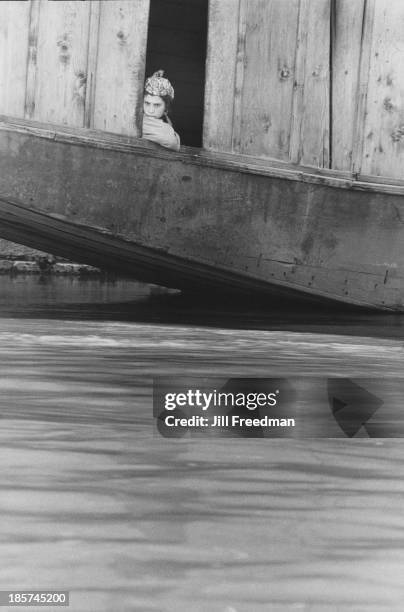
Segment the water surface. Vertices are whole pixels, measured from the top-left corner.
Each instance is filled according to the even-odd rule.
[[[401,610],[404,593],[403,441],[399,439],[345,439],[340,432],[338,438],[321,440],[197,439],[166,440],[153,432],[151,380],[155,375],[276,376],[331,376],[402,379],[404,317],[357,312],[289,312],[256,305],[205,304],[134,283],[75,279],[1,278],[0,282],[1,438],[0,507],[2,550],[0,577],[1,589],[70,589],[73,612],[253,612],[285,610]]]

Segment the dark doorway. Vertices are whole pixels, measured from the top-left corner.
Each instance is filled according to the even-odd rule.
[[[202,136],[204,97],[205,69],[207,37],[208,0],[150,0],[150,10],[146,65],[146,77],[158,70],[163,69],[167,78],[171,81],[175,91],[175,98],[171,116],[175,129],[181,137],[181,144],[198,147],[202,147]]]

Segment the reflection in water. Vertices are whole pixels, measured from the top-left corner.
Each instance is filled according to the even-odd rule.
[[[150,296],[150,288],[136,284],[56,279],[42,285],[35,279],[1,280],[0,331],[1,444],[0,501],[2,556],[0,579],[3,589],[71,589],[71,611],[118,612],[262,612],[282,610],[401,610],[404,593],[402,574],[404,553],[402,501],[403,497],[404,445],[402,440],[351,440],[163,439],[152,431],[151,380],[154,375],[277,376],[327,376],[402,378],[403,318],[357,313],[293,313],[223,309],[189,305],[175,296]],[[210,321],[211,327],[202,327],[202,319]]]

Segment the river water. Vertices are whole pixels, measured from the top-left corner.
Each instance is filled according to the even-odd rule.
[[[404,598],[404,441],[396,438],[275,439],[165,439],[154,432],[152,414],[152,377],[157,375],[241,377],[296,376],[344,376],[396,381],[403,378],[404,317],[361,312],[291,311],[248,304],[206,304],[135,283],[71,278],[3,277],[0,281],[1,430],[0,515],[1,559],[0,590],[70,590],[70,609],[75,612],[259,612],[293,610],[402,610]]]

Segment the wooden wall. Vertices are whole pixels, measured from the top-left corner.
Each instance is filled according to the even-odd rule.
[[[359,174],[403,178],[404,154],[404,1],[398,0],[336,0],[335,21],[333,42],[332,123],[332,164],[334,168],[351,170]]]
[[[365,173],[403,178],[404,174],[404,2],[400,0],[368,0],[369,17],[366,21],[365,41],[361,71],[361,79],[364,84],[363,107],[360,114],[361,126],[361,142],[362,150],[358,154],[357,170]]]
[[[329,158],[329,64],[330,42],[330,0],[211,0],[210,8],[205,108],[204,140],[206,148],[233,151],[327,167]]]
[[[210,0],[209,30],[205,103],[204,144],[207,149],[244,153],[322,167],[328,167],[360,173],[402,178],[404,162],[404,1],[398,0]]]
[[[19,2],[5,1],[0,3],[0,108],[2,113],[19,117],[24,117],[25,111],[25,98],[27,75],[27,65],[29,40],[30,2]]]
[[[204,116],[203,144],[208,149],[235,152],[374,175],[402,178],[404,161],[404,0],[209,0],[209,20]],[[138,135],[146,58],[150,1],[155,5],[150,61],[160,64],[170,53],[173,37],[182,54],[176,58],[172,47],[172,67],[178,69],[177,99],[188,100],[189,111],[184,108],[180,115],[196,126],[203,110],[202,87],[191,80],[204,78],[201,71],[195,76],[184,59],[188,55],[187,40],[204,34],[197,24],[203,0],[189,0],[185,5],[178,0],[96,0],[74,1],[30,0],[0,1],[0,114],[73,126],[89,127],[129,135]],[[158,4],[164,2],[180,15],[186,6],[190,17],[185,28],[176,17],[166,23]],[[198,142],[194,133],[189,142]],[[182,129],[192,131],[185,123]]]
[[[149,0],[96,0],[80,2],[68,1],[29,0],[24,2],[6,1],[0,2],[0,113],[18,117],[79,127],[92,127],[123,134],[135,135],[139,133],[136,121],[143,93],[144,71],[149,5]]]

